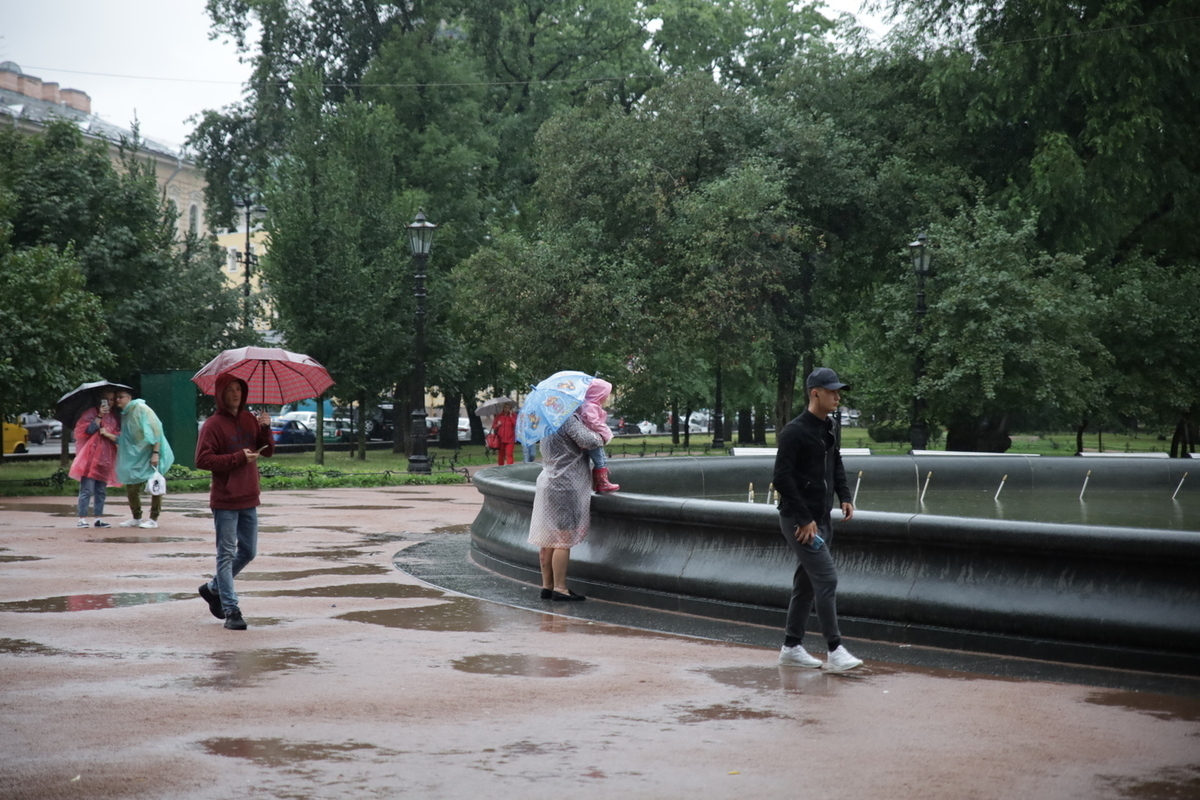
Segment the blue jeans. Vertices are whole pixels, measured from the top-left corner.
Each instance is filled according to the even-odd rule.
[[[216,532],[216,574],[208,587],[218,594],[225,610],[238,609],[238,598],[234,588],[234,577],[255,558],[257,547],[257,508],[252,508],[236,510],[213,509]]]
[[[798,562],[793,578],[793,586],[786,618],[785,636],[798,642],[804,637],[806,620],[815,608],[821,630],[827,642],[840,638],[836,606],[837,573],[830,551],[833,533],[830,518],[827,514],[823,520],[818,520],[818,533],[826,542],[818,549],[798,543],[794,534],[797,524],[794,518],[780,514],[780,531],[796,557]]]
[[[602,469],[606,467],[607,458],[604,447],[598,447],[586,451],[592,463],[594,469]]]
[[[81,479],[78,500],[78,516],[82,518],[87,514],[89,499],[93,501],[96,518],[102,516],[106,498],[106,481],[86,478]]]

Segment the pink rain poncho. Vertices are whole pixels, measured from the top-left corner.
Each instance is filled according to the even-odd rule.
[[[86,433],[88,428],[99,415],[98,409],[90,408],[83,413],[75,426],[74,435],[76,446],[76,453],[69,472],[70,477],[80,481],[86,478],[104,482],[108,486],[121,486],[116,477],[117,443],[101,435],[98,430],[91,434]],[[120,416],[113,409],[101,417],[101,426],[113,433],[119,433],[121,428]]]
[[[593,432],[599,434],[604,444],[612,440],[612,432],[606,423],[608,415],[602,406],[612,392],[612,384],[600,378],[595,378],[586,390],[584,402],[576,413],[588,428]]]

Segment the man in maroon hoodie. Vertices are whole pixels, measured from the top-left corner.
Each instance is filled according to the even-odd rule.
[[[269,415],[263,410],[256,416],[246,408],[247,384],[241,379],[225,372],[216,379],[215,394],[217,412],[206,420],[199,433],[195,461],[197,468],[212,471],[210,506],[213,512],[216,531],[216,574],[213,580],[199,587],[199,594],[208,603],[212,616],[225,619],[224,628],[244,631],[247,627],[238,605],[233,579],[257,554],[257,507],[260,503],[260,488],[257,461],[259,455],[273,456],[274,446]]]

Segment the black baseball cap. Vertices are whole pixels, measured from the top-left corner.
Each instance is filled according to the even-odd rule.
[[[806,391],[816,388],[822,388],[830,390],[839,390],[849,388],[848,384],[841,382],[837,374],[833,369],[827,368],[817,368],[810,373],[806,380]]]

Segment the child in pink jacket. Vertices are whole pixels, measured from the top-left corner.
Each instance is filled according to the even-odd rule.
[[[576,413],[588,428],[599,435],[606,445],[611,439],[612,433],[606,422],[608,416],[603,406],[612,392],[612,384],[602,379],[597,378],[587,387],[584,403]],[[619,485],[611,483],[608,478],[607,457],[603,446],[587,451],[593,463],[593,490],[597,492],[613,492],[619,490]]]

